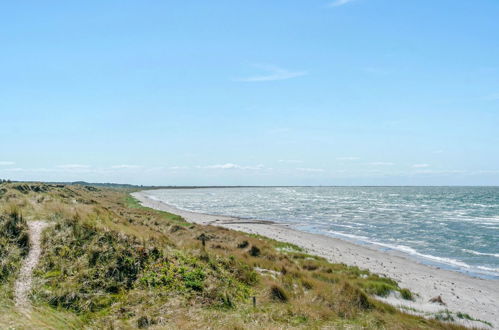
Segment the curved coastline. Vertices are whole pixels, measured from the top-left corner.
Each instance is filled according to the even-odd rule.
[[[376,241],[364,236],[359,236],[331,230],[327,230],[322,232],[316,230],[308,229],[306,223],[289,223],[272,219],[263,219],[252,216],[244,216],[231,214],[211,213],[201,210],[183,208],[177,205],[164,202],[156,196],[152,195],[148,195],[149,198],[166,204],[177,211],[201,214],[210,216],[231,218],[239,224],[246,220],[249,224],[264,223],[287,226],[300,232],[304,232],[338,239],[385,253],[389,252],[411,260],[411,261],[420,263],[437,268],[459,272],[468,276],[494,280],[499,280],[499,269],[482,266],[477,266],[471,265],[457,259],[443,256],[437,256],[420,252],[409,246],[403,245],[398,245]],[[474,251],[468,251],[474,254],[481,255],[490,255],[498,257],[499,255],[493,254],[481,253]],[[224,220],[224,225],[229,224]]]
[[[145,206],[179,215],[191,222],[204,225],[213,225],[254,234],[258,234],[274,239],[294,244],[304,248],[311,253],[325,258],[334,263],[342,263],[367,269],[374,273],[385,275],[398,281],[401,287],[406,287],[418,295],[414,302],[402,300],[394,296],[379,299],[396,306],[401,306],[407,311],[422,315],[430,315],[446,309],[455,313],[467,313],[473,318],[489,322],[494,329],[499,328],[499,280],[474,277],[463,273],[445,269],[426,263],[419,262],[396,250],[381,250],[373,244],[356,244],[351,241],[329,236],[301,231],[291,228],[290,225],[268,221],[261,221],[221,215],[205,214],[181,209],[170,205],[148,195],[146,190],[131,194]],[[488,327],[483,323],[459,319],[460,323],[470,326],[479,327]],[[441,296],[446,305],[443,306],[429,302],[430,298]]]

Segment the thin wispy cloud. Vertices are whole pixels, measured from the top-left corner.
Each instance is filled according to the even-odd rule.
[[[427,168],[431,165],[423,163],[421,164],[415,164],[411,166],[414,168]]]
[[[499,170],[474,170],[476,171],[471,171],[471,174],[475,175],[476,174],[499,174]]]
[[[325,172],[325,170],[320,168],[297,168],[297,170],[303,172],[316,173],[320,173]]]
[[[0,166],[10,166],[15,165],[15,162],[9,161],[0,161]]]
[[[24,168],[19,167],[15,168],[8,168],[1,171],[12,172],[20,172],[39,173],[58,173],[62,171],[64,169],[58,168]]]
[[[221,164],[205,166],[201,166],[198,168],[211,169],[232,170],[260,170],[264,169],[264,166],[260,164],[261,165],[251,166],[246,166],[230,163],[224,163],[226,164]]]
[[[172,166],[167,169],[172,170],[184,170],[189,168],[186,166]]]
[[[0,168],[0,171],[3,172],[21,172],[25,170],[22,168],[3,168],[5,169]]]
[[[395,164],[391,162],[390,162],[370,162],[369,165],[376,166],[391,166]]]
[[[358,160],[361,158],[357,157],[348,156],[344,157],[338,157],[335,159],[342,161],[349,161]]]
[[[62,169],[86,169],[91,167],[89,165],[79,164],[62,164],[64,165],[60,165],[56,166],[57,168]]]
[[[273,81],[286,80],[298,77],[307,75],[309,73],[306,71],[295,71],[286,69],[271,65],[259,65],[261,64],[253,66],[263,71],[264,71],[264,74],[246,77],[234,79],[235,81],[244,82],[260,82]]]
[[[130,165],[126,164],[123,164],[119,165],[115,165],[110,167],[113,169],[134,169],[141,168],[141,166],[137,165]]]
[[[279,160],[280,163],[284,163],[293,164],[303,163],[303,161],[299,160],[295,160],[289,159],[291,160]]]
[[[329,4],[329,7],[339,7],[347,4],[354,1],[355,0],[337,0]]]
[[[462,175],[472,175],[476,174],[476,171],[460,170],[441,170],[423,169],[419,169],[414,172],[417,175],[453,175],[457,174]],[[410,175],[410,172],[405,174]]]

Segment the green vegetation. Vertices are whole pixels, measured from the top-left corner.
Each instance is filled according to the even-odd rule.
[[[126,206],[126,207],[131,208],[144,208],[137,199],[136,199],[130,195],[126,195],[124,198],[124,202]]]
[[[456,314],[457,318],[464,319],[471,321],[475,321],[483,323],[489,326],[489,327],[493,327],[491,323],[489,322],[473,318],[468,314],[459,312],[457,313]]]
[[[2,183],[0,227],[1,266],[0,327],[27,328],[207,328],[338,328],[457,329],[461,327],[405,314],[376,300],[374,296],[397,292],[406,299],[413,298],[409,290],[399,288],[394,280],[371,274],[365,270],[340,264],[332,264],[323,258],[306,254],[300,247],[262,237],[210,226],[204,226],[187,223],[179,216],[143,207],[124,190],[90,186]],[[34,289],[30,297],[33,307],[31,317],[18,317],[19,313],[12,304],[12,282],[18,270],[20,261],[27,251],[26,220],[44,219],[51,223],[43,235],[41,260],[35,272]]]
[[[414,299],[413,295],[411,291],[407,289],[401,289],[400,292],[402,298],[406,300],[414,300]]]
[[[363,288],[368,293],[383,297],[386,297],[390,292],[395,291],[403,291],[398,288],[398,284],[394,280],[376,275],[370,275],[362,280],[358,282],[359,286]],[[403,292],[409,291],[406,288]]]
[[[22,257],[26,255],[28,250],[29,240],[27,232],[27,225],[18,207],[14,205],[8,205],[5,209],[5,214],[0,215],[0,233],[2,233],[0,237],[0,285],[9,280],[11,276],[17,274]]]

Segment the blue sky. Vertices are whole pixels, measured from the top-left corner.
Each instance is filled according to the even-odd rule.
[[[222,1],[7,1],[0,3],[0,179],[64,181],[80,180],[168,185],[499,185],[499,2],[495,0],[459,1],[328,0]]]

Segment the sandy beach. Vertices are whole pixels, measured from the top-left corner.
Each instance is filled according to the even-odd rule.
[[[379,299],[398,307],[408,312],[428,317],[434,317],[435,313],[446,310],[455,314],[460,313],[468,314],[471,318],[488,322],[492,327],[483,322],[473,321],[462,318],[454,317],[457,322],[470,327],[488,328],[499,329],[499,281],[472,277],[464,274],[427,265],[408,258],[404,254],[394,251],[381,251],[371,247],[358,245],[331,237],[297,231],[283,224],[279,224],[266,221],[250,221],[238,218],[197,213],[178,209],[160,201],[150,198],[147,194],[147,190],[131,194],[145,206],[179,215],[191,222],[204,225],[213,225],[265,236],[277,240],[294,244],[306,249],[309,253],[323,257],[334,263],[342,263],[367,269],[374,273],[381,274],[394,279],[399,282],[400,287],[407,288],[418,295],[414,301],[407,301],[393,295]],[[431,303],[430,299],[440,296],[444,304]]]

